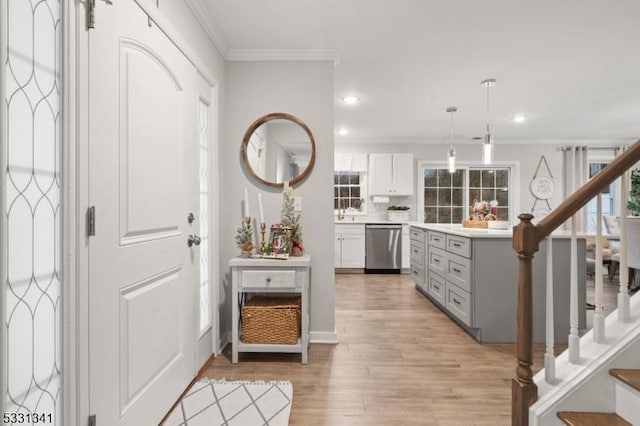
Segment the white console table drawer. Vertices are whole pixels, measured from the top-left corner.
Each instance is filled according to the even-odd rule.
[[[471,263],[469,259],[453,254],[449,253],[447,257],[447,279],[468,292],[472,292],[471,281]]]
[[[455,235],[447,234],[446,237],[446,248],[448,252],[454,253],[467,258],[471,258],[471,240],[468,238]]]
[[[465,324],[472,327],[471,314],[471,294],[448,281],[446,283],[446,295],[445,301],[446,309],[452,314]]]
[[[241,287],[258,288],[296,288],[296,270],[245,270],[241,272]]]

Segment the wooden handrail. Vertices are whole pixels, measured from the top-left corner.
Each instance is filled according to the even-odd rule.
[[[536,225],[531,224],[533,216],[527,213],[519,216],[521,222],[513,228],[513,247],[517,254],[519,261],[516,352],[517,361],[516,374],[512,382],[512,426],[527,426],[529,419],[529,408],[537,399],[537,387],[533,379],[533,345],[532,330],[533,326],[532,275],[532,262],[534,255],[538,250],[538,244],[562,224],[574,215],[608,185],[640,161],[640,139],[632,146],[610,163],[587,183],[570,196]]]

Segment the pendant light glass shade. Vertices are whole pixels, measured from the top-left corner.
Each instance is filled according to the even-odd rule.
[[[481,85],[487,89],[486,102],[486,132],[482,140],[482,154],[483,164],[488,165],[493,162],[493,152],[494,142],[493,137],[490,131],[490,120],[489,97],[489,91],[491,87],[495,86],[497,80],[493,79],[488,79],[481,81]]]
[[[488,165],[493,162],[493,138],[491,134],[487,132],[488,133],[483,136],[482,153],[483,164]]]
[[[448,169],[449,173],[455,173],[456,169],[456,164],[455,151],[452,149],[450,149],[448,155]]]
[[[450,113],[450,148],[448,154],[448,169],[449,173],[454,173],[456,170],[456,164],[455,151],[453,147],[453,128],[452,123],[453,117],[453,113],[457,111],[457,107],[449,107],[445,110]]]

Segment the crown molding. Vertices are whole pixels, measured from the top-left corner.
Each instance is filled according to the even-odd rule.
[[[222,35],[218,30],[214,20],[209,11],[203,3],[203,0],[185,0],[186,3],[199,23],[206,33],[209,38],[213,43],[224,58],[228,60],[229,50],[226,45],[226,41]]]
[[[187,5],[209,38],[214,44],[225,60],[230,61],[332,61],[336,67],[340,61],[340,56],[338,51],[334,50],[310,49],[229,49],[223,36],[217,28],[215,21],[204,4],[203,0],[185,0]]]
[[[323,49],[234,49],[230,49],[226,59],[230,61],[332,61],[336,67],[340,62],[340,55],[337,50]]]

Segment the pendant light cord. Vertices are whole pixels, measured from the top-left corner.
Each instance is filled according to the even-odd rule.
[[[450,111],[450,148],[452,151],[453,147],[453,129],[452,124],[453,118],[453,114],[454,110]]]
[[[490,131],[490,110],[489,105],[490,105],[489,101],[490,91],[491,86],[487,84],[486,91],[487,89],[486,100],[486,124],[487,132],[489,135]]]

